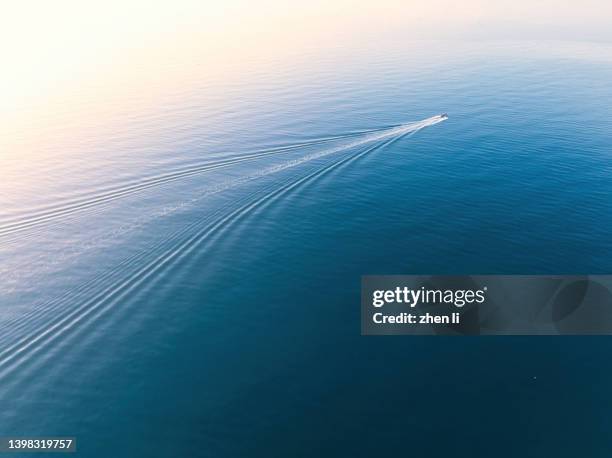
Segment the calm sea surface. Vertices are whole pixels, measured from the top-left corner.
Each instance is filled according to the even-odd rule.
[[[612,273],[612,46],[599,44],[549,43],[397,43],[317,49],[276,60],[237,63],[225,75],[211,76],[196,55],[187,75],[160,99],[120,97],[104,125],[88,113],[90,100],[85,95],[39,130],[25,133],[34,146],[9,152],[0,175],[0,435],[76,435],[80,455],[90,457],[386,456],[609,457],[612,450],[612,341],[606,337],[472,338],[360,337],[359,276],[366,274]]]

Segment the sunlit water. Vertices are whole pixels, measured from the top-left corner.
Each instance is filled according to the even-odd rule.
[[[607,363],[612,347],[606,339],[360,337],[359,290],[361,275],[400,273],[612,273],[612,49],[604,45],[452,44],[442,42],[314,51],[287,60],[245,65],[244,73],[217,81],[195,71],[159,104],[126,99],[105,128],[89,121],[50,120],[46,132],[30,132],[31,138],[54,138],[26,151],[10,151],[3,165],[0,216],[0,423],[3,435],[76,435],[82,456],[380,456],[392,451],[418,456],[485,456],[598,456],[607,456],[612,375]],[[86,99],[78,109],[87,120]]]

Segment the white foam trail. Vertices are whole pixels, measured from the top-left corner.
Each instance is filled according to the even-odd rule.
[[[92,196],[79,198],[11,219],[0,221],[0,237],[6,236],[60,219],[70,217],[81,211],[94,209],[126,196],[158,186],[205,172],[264,157],[283,153],[291,150],[359,136],[358,141],[340,146],[337,150],[344,150],[348,148],[391,136],[404,134],[408,131],[415,131],[446,119],[441,114],[421,121],[383,128],[379,128],[327,137],[283,147],[267,149],[206,162],[193,166],[175,170],[156,176],[143,178],[137,181],[114,188],[107,189]],[[331,154],[336,151],[325,150],[317,153],[321,155]],[[320,156],[305,158],[309,160]]]
[[[323,157],[352,148],[370,143],[411,133],[436,124],[448,119],[441,115],[437,115],[420,121],[400,125],[387,131],[372,133],[361,139],[333,148],[314,153],[262,170],[250,176],[265,176],[274,173]]]
[[[401,124],[384,130],[366,131],[364,135],[353,141],[331,148],[325,149],[252,172],[241,177],[231,179],[214,185],[194,194],[190,199],[163,208],[158,211],[145,214],[94,240],[89,240],[85,243],[77,243],[54,258],[54,262],[47,267],[51,269],[65,262],[70,258],[75,258],[84,252],[108,241],[119,237],[127,232],[143,226],[152,220],[193,206],[201,200],[256,180],[300,165],[308,162],[357,147],[393,138],[398,138],[408,134],[412,135],[426,127],[432,126],[447,119],[444,115],[438,115],[419,121]],[[4,274],[9,276],[9,271]]]
[[[54,340],[93,314],[98,315],[109,308],[120,299],[153,275],[176,257],[183,257],[194,248],[189,246],[199,242],[236,215],[240,216],[262,202],[277,194],[286,192],[304,181],[316,176],[337,165],[333,164],[322,170],[318,170],[286,186],[267,194],[253,202],[236,210],[205,227],[174,248],[163,253],[157,258],[143,267],[119,285],[113,285],[109,294],[102,294],[92,298],[54,323],[43,329],[35,336],[22,339],[0,353],[0,367],[3,372],[10,371],[11,362],[28,351],[36,351],[45,345],[45,340]],[[215,193],[238,185],[251,180],[294,167],[309,161],[370,143],[378,142],[382,140],[394,141],[407,134],[412,134],[426,127],[434,125],[446,119],[446,117],[439,115],[421,121],[404,124],[381,132],[372,133],[361,139],[338,147],[332,148],[272,167],[268,168],[244,178],[228,182],[224,188],[214,190]],[[104,304],[100,297],[114,296],[110,304]],[[365,154],[379,145],[375,145],[361,154]]]

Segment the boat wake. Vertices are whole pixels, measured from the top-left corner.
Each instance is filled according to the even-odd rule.
[[[94,194],[82,197],[0,224],[0,237],[18,236],[23,232],[49,229],[48,225],[68,217],[75,218],[81,214],[131,194],[150,192],[168,183],[242,163],[277,156],[282,160],[274,164],[251,168],[250,172],[231,177],[203,190],[176,207],[182,209],[189,206],[197,208],[197,204],[208,197],[244,186],[248,191],[213,210],[202,213],[164,236],[155,244],[126,257],[102,274],[72,288],[67,288],[58,296],[39,301],[17,316],[0,323],[0,380],[5,381],[5,392],[19,387],[18,379],[8,384],[11,375],[27,370],[30,378],[45,371],[53,364],[53,359],[44,357],[50,347],[60,346],[64,349],[95,344],[101,333],[91,332],[104,321],[109,328],[116,329],[127,321],[133,323],[143,311],[134,307],[135,299],[157,289],[161,282],[180,274],[191,255],[205,253],[225,237],[239,221],[257,211],[262,211],[272,203],[334,171],[346,166],[407,136],[446,120],[446,115],[438,115],[419,121],[313,140],[277,148],[235,155],[173,170],[165,174],[145,178]],[[261,185],[251,189],[248,185],[262,181]]]
[[[333,143],[345,143],[333,148],[325,148],[321,151],[279,165],[275,168],[257,172],[252,176],[261,176],[295,166],[307,161],[387,138],[405,135],[436,124],[447,119],[446,115],[438,115],[420,121],[326,137],[276,148],[261,150],[239,154],[230,154],[223,158],[204,161],[184,167],[178,167],[165,173],[148,177],[144,177],[106,189],[100,189],[93,193],[73,198],[55,205],[0,220],[0,238],[5,237],[50,223],[57,220],[65,220],[76,214],[90,210],[97,210],[119,199],[125,198],[137,193],[147,192],[168,184],[241,164],[275,156],[287,155],[297,151]]]

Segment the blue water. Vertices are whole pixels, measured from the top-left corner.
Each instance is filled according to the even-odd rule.
[[[152,108],[140,100],[126,100],[109,129],[74,130],[64,120],[50,121],[49,130],[68,137],[62,147],[43,145],[37,161],[5,166],[0,213],[0,434],[76,436],[82,457],[186,456],[499,456],[609,457],[612,425],[612,343],[608,338],[576,337],[465,338],[365,337],[360,335],[359,291],[361,274],[612,273],[612,48],[602,44],[452,43],[440,42],[321,48],[281,61],[253,62],[231,78],[207,79],[205,65]],[[448,121],[434,117],[448,111]]]

